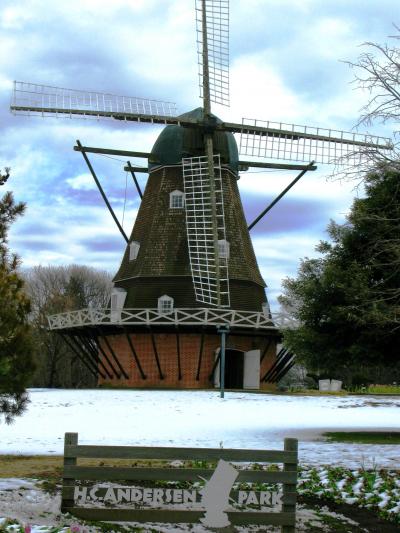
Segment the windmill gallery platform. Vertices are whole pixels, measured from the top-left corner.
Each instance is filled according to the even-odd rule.
[[[225,384],[227,388],[267,388],[274,386],[263,379],[276,359],[276,346],[280,339],[279,329],[272,320],[264,289],[265,283],[260,273],[249,234],[238,189],[238,154],[236,142],[231,132],[214,132],[214,151],[219,154],[220,166],[216,173],[220,180],[221,203],[224,210],[225,238],[219,240],[219,255],[227,261],[229,304],[224,306],[206,305],[198,301],[193,276],[191,246],[201,246],[198,235],[193,236],[189,230],[197,231],[196,217],[204,221],[205,213],[198,214],[199,201],[191,203],[191,193],[184,179],[183,159],[201,157],[204,153],[204,140],[201,130],[173,124],[164,128],[154,145],[148,159],[149,176],[134,226],[119,269],[114,278],[114,285],[109,309],[88,309],[49,316],[50,329],[62,335],[70,346],[98,375],[98,382],[137,387],[209,388],[219,385],[219,354],[221,339],[218,328],[223,325],[229,328],[227,340]],[[198,119],[204,110],[200,108],[181,116],[190,120]],[[195,188],[202,189],[201,171],[194,175]],[[211,252],[206,247],[197,251],[200,257]]]

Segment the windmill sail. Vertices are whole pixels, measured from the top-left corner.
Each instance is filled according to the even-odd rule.
[[[209,85],[209,95],[212,102],[224,105],[229,106],[229,0],[196,0],[196,21],[199,76],[200,97],[204,99],[208,90],[205,85]]]
[[[10,109],[15,114],[39,114],[43,116],[64,116],[70,118],[114,118],[131,120],[149,117],[175,117],[177,112],[175,103],[132,97],[97,92],[85,91],[15,81],[14,84]]]
[[[344,158],[353,164],[360,160],[363,156],[371,151],[388,151],[393,148],[390,139],[382,137],[330,129],[249,119],[243,119],[240,140],[240,154],[250,156],[296,161],[308,162],[312,160],[318,163],[335,163]]]
[[[187,158],[183,159],[183,169],[185,200],[186,226],[190,264],[196,299],[199,302],[220,307],[230,307],[228,265],[228,254],[226,236],[221,173],[220,156],[214,155],[214,174],[217,227],[217,243],[216,243],[213,229],[212,198],[209,173],[208,160],[207,156]],[[216,254],[215,244],[220,247]]]

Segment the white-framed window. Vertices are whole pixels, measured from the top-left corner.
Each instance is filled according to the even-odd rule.
[[[129,245],[129,261],[134,260],[137,258],[139,251],[140,247],[140,243],[136,241],[132,241]]]
[[[170,193],[170,208],[173,209],[180,209],[184,208],[184,195],[183,191],[175,190]]]
[[[159,313],[166,314],[172,313],[174,304],[174,299],[168,296],[168,295],[164,295],[159,298],[158,299],[158,309]]]
[[[229,259],[230,251],[230,245],[228,241],[224,239],[220,239],[222,240],[218,240],[218,247],[219,257]]]

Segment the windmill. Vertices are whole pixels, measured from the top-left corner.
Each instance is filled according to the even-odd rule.
[[[229,383],[233,386],[259,387],[260,377],[263,384],[276,361],[275,347],[279,337],[278,326],[272,321],[264,291],[265,285],[258,268],[248,232],[262,217],[307,171],[315,170],[314,161],[323,163],[364,150],[389,150],[391,145],[387,139],[351,133],[244,118],[241,124],[221,121],[211,113],[211,103],[229,105],[229,0],[195,0],[201,108],[178,116],[174,103],[58,88],[15,81],[11,111],[17,114],[122,120],[129,122],[162,124],[166,126],[150,153],[87,147],[78,142],[74,149],[81,152],[111,214],[127,244],[126,251],[117,275],[109,310],[87,309],[49,317],[50,328],[62,334],[69,345],[102,380],[118,379],[134,385],[170,385],[176,381],[179,386],[202,387],[218,382],[219,338],[215,328],[222,326],[230,327]],[[142,202],[131,236],[126,235],[104,192],[88,157],[88,152],[148,158],[149,179],[143,195],[134,173],[143,170],[128,163],[125,168],[131,173]],[[263,213],[247,227],[236,184],[239,169],[254,167],[300,170],[300,174]],[[262,157],[262,162],[239,160],[233,134],[240,134],[240,156]],[[297,161],[283,164],[275,160]]]

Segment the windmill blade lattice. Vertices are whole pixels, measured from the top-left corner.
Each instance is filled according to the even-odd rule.
[[[229,0],[195,0],[196,14],[197,46],[198,52],[200,97],[204,99],[204,62],[207,61],[207,68],[209,79],[210,100],[215,103],[229,106]],[[206,39],[206,52],[204,49],[204,43]]]
[[[132,97],[96,92],[69,89],[24,82],[15,81],[12,96],[11,111],[15,114],[22,114],[29,115],[38,113],[43,116],[65,116],[69,118],[124,118],[124,115],[146,115],[172,117],[176,116],[177,111],[175,103]]]
[[[217,226],[216,226],[218,245],[222,244],[220,252],[216,254],[213,226],[212,204],[208,160],[207,156],[187,158],[182,160],[183,166],[185,201],[186,225],[190,264],[196,299],[196,301],[220,307],[230,307],[229,289],[228,258],[225,225],[220,159],[220,155],[214,155],[214,174]]]
[[[273,122],[254,119],[242,119],[243,129],[240,136],[240,146],[239,150],[241,155],[260,157],[284,160],[308,162],[312,160],[319,163],[336,163],[344,160],[348,163],[355,164],[361,160],[367,151],[375,150],[388,151],[393,148],[390,139],[376,136],[323,128]],[[250,128],[259,128],[259,132],[255,131],[246,131],[246,126]]]

